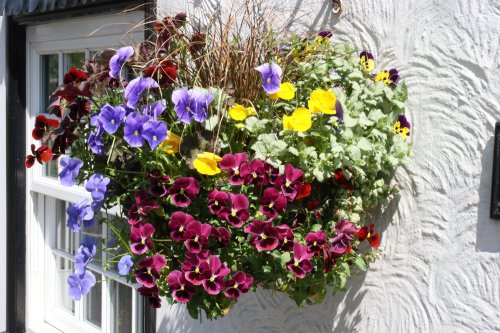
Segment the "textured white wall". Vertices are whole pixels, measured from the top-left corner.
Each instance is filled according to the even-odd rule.
[[[378,69],[397,67],[408,84],[410,92],[409,109],[413,124],[414,156],[410,164],[399,172],[397,179],[403,189],[399,198],[377,221],[383,228],[382,244],[386,252],[385,258],[375,263],[367,273],[357,276],[351,283],[347,292],[328,297],[324,303],[299,310],[286,296],[262,290],[245,295],[226,318],[213,322],[191,320],[182,306],[165,306],[158,314],[158,332],[441,332],[500,332],[500,222],[488,219],[491,183],[494,122],[500,120],[500,0],[383,0],[344,1],[346,9],[339,19],[330,14],[330,1],[304,0],[289,0],[290,5],[297,4],[297,17],[302,16],[301,25],[317,30],[332,28],[336,31],[335,38],[353,42],[357,47],[371,50],[375,55]],[[183,9],[184,1],[161,0],[163,11]],[[194,6],[209,5],[217,0],[194,0]]]
[[[0,332],[6,331],[6,246],[6,165],[6,148],[0,150]],[[6,121],[6,84],[5,80],[6,66],[5,68],[6,44],[6,21],[3,16],[0,16],[0,100],[0,143],[1,141],[4,145],[6,141],[6,129],[5,125]]]

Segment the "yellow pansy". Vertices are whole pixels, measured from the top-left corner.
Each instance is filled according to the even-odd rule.
[[[181,138],[177,135],[174,133],[168,130],[166,139],[160,144],[160,147],[167,147],[166,151],[164,151],[168,154],[173,154],[179,152],[179,147],[181,142]]]
[[[229,116],[234,120],[238,121],[242,121],[246,119],[248,117],[252,115],[256,115],[256,110],[252,107],[246,107],[242,105],[235,103],[234,103],[233,107],[229,107]]]
[[[363,67],[367,72],[371,72],[373,69],[375,64],[373,55],[370,52],[364,51],[360,53],[360,62]]]
[[[304,132],[311,128],[312,122],[311,118],[312,116],[310,111],[306,108],[297,108],[292,114],[291,116],[283,115],[283,125],[285,130],[292,130],[300,132]]]
[[[218,155],[208,152],[202,152],[204,153],[197,154],[197,156],[193,163],[194,168],[201,174],[209,175],[213,175],[217,174],[221,172],[221,170],[218,166],[217,162],[223,160]]]
[[[333,92],[320,89],[315,89],[311,94],[308,103],[309,110],[313,113],[321,112],[325,114],[332,114],[330,115],[336,114],[335,106],[336,102],[336,96]]]
[[[275,100],[279,98],[283,99],[284,100],[290,100],[294,98],[295,96],[295,88],[293,84],[289,82],[285,82],[280,84],[280,88],[278,92],[273,94],[269,95],[270,99]]]

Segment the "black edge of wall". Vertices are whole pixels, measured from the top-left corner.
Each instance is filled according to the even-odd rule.
[[[6,77],[6,117],[7,139],[6,143],[7,151],[7,219],[6,223],[7,231],[7,328],[10,333],[25,332],[26,298],[26,222],[26,171],[24,165],[25,152],[26,94],[26,27],[18,24],[10,16],[7,20]]]

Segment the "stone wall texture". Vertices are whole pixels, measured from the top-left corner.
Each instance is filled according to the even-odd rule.
[[[335,31],[335,39],[352,42],[358,48],[373,51],[377,69],[397,67],[410,89],[408,112],[413,125],[414,156],[406,167],[399,170],[396,180],[402,188],[400,195],[387,210],[375,218],[382,231],[382,245],[385,249],[385,257],[371,266],[369,271],[352,278],[347,291],[328,297],[324,303],[299,309],[285,295],[262,290],[245,295],[227,317],[213,322],[192,320],[183,306],[166,306],[158,312],[158,332],[167,332],[416,332],[500,332],[500,221],[489,220],[494,123],[500,119],[500,0],[343,0],[345,9],[340,17],[332,14],[330,1],[304,0],[288,0],[287,15],[298,21],[296,28],[314,30],[331,29]],[[217,6],[218,0],[171,1],[161,0],[160,12],[176,11],[190,5],[190,10]]]

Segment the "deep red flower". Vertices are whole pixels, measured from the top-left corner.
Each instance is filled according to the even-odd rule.
[[[229,196],[227,192],[220,191],[216,190],[212,190],[208,195],[208,206],[212,214],[218,214],[222,212],[227,206],[228,204]]]
[[[41,164],[48,162],[53,159],[53,154],[51,149],[47,146],[43,145],[38,148],[35,151],[35,145],[33,144],[32,143],[31,148],[32,155],[28,155],[26,156],[25,165],[27,168],[31,168],[34,164],[35,160],[39,163]]]
[[[267,180],[269,184],[274,185],[277,180],[279,176],[279,169],[275,167],[270,164],[266,163],[265,166],[265,171],[267,176]]]
[[[167,261],[163,256],[159,254],[155,254],[155,255],[141,259],[137,264],[140,268],[134,271],[136,278],[137,282],[148,288],[153,288],[156,284],[156,279],[159,279],[160,277],[159,271],[166,265]]]
[[[309,252],[306,246],[302,246],[302,245],[298,243],[294,243],[293,252],[293,257],[290,261],[286,263],[286,268],[294,274],[298,278],[304,278],[308,272],[312,272],[312,264],[309,259],[315,254]]]
[[[184,234],[185,240],[185,244],[189,252],[193,253],[197,253],[201,252],[203,246],[208,245],[208,239],[210,235],[212,227],[208,224],[203,224],[198,221],[194,220],[187,225],[186,230]]]
[[[265,189],[263,195],[260,200],[260,209],[259,207],[260,212],[269,218],[273,219],[285,211],[287,204],[287,199],[281,194],[280,194],[278,190],[272,187]]]
[[[325,232],[321,230],[317,230],[319,231],[308,233],[306,237],[305,238],[306,244],[307,242],[308,251],[313,253],[317,255],[321,254],[321,253],[323,249],[327,244],[327,236]]]
[[[65,84],[74,83],[79,83],[87,80],[89,77],[87,73],[75,67],[71,67],[68,72],[64,75],[63,83]]]
[[[298,192],[302,189],[303,177],[304,174],[302,170],[295,168],[290,164],[285,164],[285,174],[279,177],[276,182],[275,186],[280,186],[282,192],[285,197],[290,201],[294,200]]]
[[[374,224],[370,224],[370,226],[365,226],[358,230],[356,235],[360,241],[368,240],[370,244],[370,246],[374,248],[379,246],[380,244],[380,237],[374,230]]]
[[[336,169],[334,173],[334,178],[335,182],[343,188],[349,191],[352,191],[353,189],[353,179],[351,175],[351,177],[348,181],[345,175],[344,176],[344,171],[340,168],[338,169]]]
[[[190,282],[186,280],[182,272],[176,270],[169,273],[167,279],[168,285],[174,299],[179,302],[183,303],[187,303],[191,298],[195,291],[195,287]]]
[[[220,218],[225,220],[234,227],[241,227],[249,218],[249,211],[248,213],[249,202],[248,198],[243,194],[237,194],[229,193],[230,206],[222,211],[219,215]]]
[[[288,225],[284,224],[275,227],[278,233],[279,242],[279,249],[285,251],[291,251],[293,248],[294,241],[294,237],[293,233],[291,229]]]
[[[131,208],[128,215],[128,222],[133,225],[147,218],[149,213],[155,209],[159,208],[158,203],[154,200],[149,198],[145,190],[140,190],[142,191],[137,192],[135,198],[136,202]]]
[[[301,188],[299,192],[297,194],[295,198],[295,200],[299,200],[305,198],[309,196],[311,192],[311,184],[309,183],[304,183]]]
[[[161,299],[160,299],[158,287],[155,285],[151,288],[149,288],[144,286],[139,288],[138,291],[141,295],[145,297],[149,297],[149,302],[151,307],[156,308],[160,308],[161,306]]]
[[[197,180],[192,177],[182,177],[175,179],[173,184],[168,190],[168,192],[171,196],[171,200],[173,204],[179,207],[185,207],[189,205],[199,192],[199,184]]]
[[[219,163],[220,169],[229,171],[229,179],[231,185],[242,185],[245,180],[241,173],[242,169],[242,165],[247,163],[248,154],[243,153],[239,153],[235,154],[228,154],[224,155]]]
[[[203,281],[202,274],[204,271],[209,270],[209,266],[206,260],[210,257],[210,252],[206,250],[202,250],[201,252],[197,253],[186,253],[186,261],[182,263],[181,268],[187,281],[188,281],[194,285],[202,285]]]
[[[313,201],[308,202],[306,208],[307,206],[307,209],[311,211],[312,210],[313,210],[319,206],[319,202],[315,200]]]
[[[163,175],[159,172],[160,171],[156,169],[149,172],[148,171],[147,177],[148,175],[150,181],[149,192],[152,195],[156,197],[162,197],[166,195],[167,193],[166,184],[169,182],[170,178],[168,175]]]
[[[69,110],[68,117],[74,121],[79,121],[81,118],[90,114],[91,108],[89,101],[87,99],[78,97],[73,101],[68,104],[67,107]]]
[[[168,226],[170,230],[170,236],[173,240],[177,242],[181,242],[186,240],[186,236],[185,234],[189,223],[195,221],[194,217],[189,214],[182,212],[178,211],[173,213],[169,222],[168,221]]]
[[[144,77],[150,77],[156,80],[160,86],[160,87],[164,88],[174,83],[177,77],[177,69],[175,65],[169,61],[163,61],[163,62],[149,66],[144,73]]]
[[[224,287],[224,277],[230,273],[230,269],[224,264],[220,260],[217,256],[211,255],[208,259],[209,269],[203,272],[202,277],[203,281],[202,284],[206,292],[212,295],[217,295]]]
[[[49,127],[56,128],[59,126],[59,121],[54,119],[47,118],[45,115],[41,114],[37,116],[35,122],[35,126],[32,132],[32,137],[36,140],[40,140],[44,139],[45,133],[51,128]]]
[[[242,165],[241,170],[241,174],[244,179],[246,184],[260,185],[264,185],[267,183],[265,167],[265,163],[259,159],[253,159],[250,163],[246,163]]]
[[[153,249],[153,244],[151,238],[155,231],[155,228],[150,223],[146,224],[138,223],[131,226],[131,232],[130,236],[131,246],[131,251],[136,254],[141,254],[145,253],[149,249]]]
[[[231,234],[227,228],[223,227],[215,228],[217,227],[212,227],[212,229],[210,237],[216,239],[219,244],[224,247],[229,245],[231,237]]]

